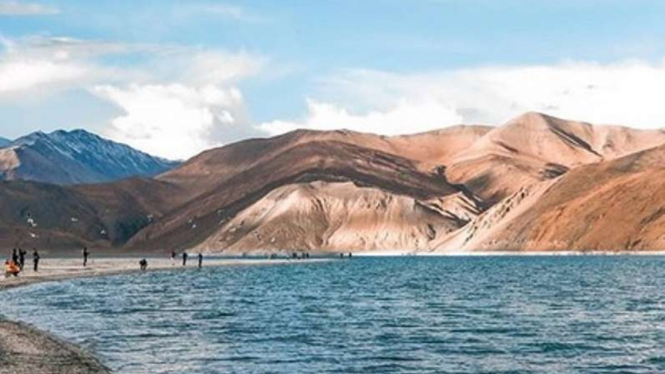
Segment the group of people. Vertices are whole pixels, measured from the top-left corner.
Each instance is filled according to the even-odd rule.
[[[26,259],[28,252],[19,247],[12,250],[11,257],[5,261],[5,272],[6,276],[18,276],[18,274],[24,270]],[[38,273],[41,257],[37,249],[33,248],[32,258],[33,264],[33,271]],[[87,247],[84,247],[82,252],[83,262],[83,266],[87,267],[90,252]]]
[[[139,266],[142,271],[143,271],[147,270],[148,263],[146,258],[144,258],[139,261]],[[182,255],[182,266],[186,266],[187,265],[187,261],[189,256],[187,252],[183,251]],[[176,260],[178,256],[176,252],[172,250],[170,258],[171,258],[171,265],[174,266],[176,262]],[[203,260],[203,256],[200,252],[197,257],[198,259],[198,268],[202,268]]]
[[[24,269],[27,252],[20,248],[14,248],[12,252],[11,258],[5,261],[5,272],[6,276],[17,276]],[[39,264],[41,258],[36,248],[33,248],[33,268],[34,272],[38,272]],[[83,267],[87,267],[90,254],[90,252],[87,247],[83,247],[82,253]],[[147,270],[148,262],[144,257],[139,263],[140,269],[144,271]],[[182,252],[182,265],[186,267],[188,256],[187,252]],[[198,255],[198,267],[201,268],[203,264],[203,256],[200,252]],[[175,261],[177,256],[176,252],[172,250],[171,257],[172,265],[175,265]]]
[[[182,255],[182,266],[186,266],[187,262],[189,256],[187,252],[183,251]],[[198,258],[198,267],[201,268],[202,266],[203,261],[203,257],[202,253],[198,253],[197,260]],[[177,254],[174,250],[171,253],[171,260],[172,266],[175,265]]]
[[[11,255],[11,258],[5,261],[5,274],[8,276],[12,275],[17,276],[23,270],[25,266],[26,256],[28,252],[20,248],[14,248]],[[33,248],[33,269],[36,273],[38,270],[40,256],[37,249]]]

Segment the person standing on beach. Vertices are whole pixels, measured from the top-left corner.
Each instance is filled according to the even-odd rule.
[[[85,267],[87,266],[88,258],[90,253],[87,248],[87,247],[84,246],[82,254],[83,254],[83,266]]]
[[[18,256],[19,254],[19,259],[18,263],[21,270],[23,270],[25,263],[25,256],[27,253],[28,252],[24,250],[20,248],[19,247],[19,251]]]
[[[18,251],[15,247],[12,252],[12,261],[14,264],[18,264]]]
[[[144,257],[139,263],[141,271],[145,271],[147,268],[148,264],[146,259]]]
[[[175,251],[172,251],[171,254],[171,263],[173,267],[175,264],[175,260],[177,255]]]
[[[202,268],[203,257],[202,253],[199,253],[198,256],[198,268]]]
[[[188,254],[184,251],[183,250],[182,256],[183,262],[183,266],[186,266],[187,258],[188,258]]]
[[[36,248],[33,248],[33,268],[34,272],[38,272],[38,267],[40,259],[40,256]]]

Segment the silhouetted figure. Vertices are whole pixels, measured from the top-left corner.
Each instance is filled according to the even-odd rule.
[[[87,266],[88,258],[90,254],[90,253],[87,248],[88,247],[84,247],[83,250],[82,254],[83,256],[83,266],[85,267]]]
[[[33,248],[33,268],[34,272],[38,272],[38,268],[40,259],[40,256],[37,250]]]
[[[200,252],[198,255],[198,268],[202,268],[203,256]]]
[[[18,255],[18,251],[15,247],[12,252],[12,261],[14,264],[18,264],[19,257]]]
[[[141,260],[140,259],[139,263],[141,271],[145,271],[147,268],[148,264],[146,259],[145,258]]]
[[[28,252],[20,248],[19,249],[19,254],[18,252],[19,258],[18,263],[21,270],[23,270],[25,263],[25,257],[27,253]]]
[[[175,264],[176,257],[177,255],[175,251],[172,251],[171,254],[171,261],[173,267]]]
[[[340,253],[340,258],[344,258],[344,253]]]
[[[186,252],[183,252],[182,255],[182,261],[183,259],[182,265],[185,266],[186,266],[188,255]]]

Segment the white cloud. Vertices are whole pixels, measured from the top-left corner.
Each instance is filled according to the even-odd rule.
[[[172,82],[156,84],[98,85],[92,90],[97,96],[114,104],[124,112],[121,116],[111,120],[104,131],[104,135],[152,154],[172,159],[186,159],[204,150],[260,133],[252,125],[246,110],[243,96],[236,84],[238,80],[258,74],[264,63],[262,58],[243,53],[232,54],[224,52],[203,51],[195,53],[175,64],[181,67],[183,72],[180,76],[170,77]]]
[[[0,97],[7,94],[24,91],[38,87],[45,88],[55,85],[82,80],[91,72],[87,67],[78,64],[64,63],[58,63],[53,61],[37,60],[16,60],[0,62]]]
[[[138,72],[102,65],[95,61],[96,57],[125,53],[129,53],[130,46],[119,43],[113,43],[81,40],[69,38],[45,37],[40,36],[14,40],[0,37],[0,44],[5,53],[0,54],[0,99],[38,93],[45,93],[69,88],[84,87],[98,80],[104,80],[108,82],[130,79],[135,79],[139,76]]]
[[[262,23],[268,21],[265,17],[254,13],[242,7],[236,5],[219,3],[213,4],[201,4],[190,6],[186,9],[190,12],[194,12],[202,14],[217,16],[240,22],[249,23]]]
[[[421,132],[439,128],[445,125],[462,122],[462,118],[453,107],[449,107],[442,103],[431,100],[412,102],[402,100],[394,106],[384,111],[372,110],[364,114],[352,114],[345,108],[334,104],[317,102],[312,100],[308,100],[308,114],[302,121],[296,122],[278,120],[261,124],[259,128],[270,134],[275,135],[301,128],[324,130],[331,130],[343,128],[363,132],[380,133],[386,135],[396,135],[408,132]]]
[[[123,115],[112,120],[103,135],[155,155],[173,159],[186,159],[206,149],[220,145],[220,131],[232,133],[238,131],[238,127],[246,126],[246,116],[244,112],[244,102],[241,92],[235,88],[223,88],[212,85],[197,88],[179,84],[167,85],[132,85],[125,89],[112,86],[98,86],[93,90],[98,96],[113,103],[123,110]]]
[[[35,58],[51,58],[59,60],[91,58],[108,55],[119,55],[135,53],[159,52],[160,47],[148,44],[135,44],[97,40],[89,40],[58,36],[53,36],[33,35],[14,40],[4,38],[2,42],[10,54],[16,55],[27,56]]]
[[[665,63],[651,64],[637,60],[610,64],[567,62],[555,65],[471,68],[423,74],[403,74],[366,70],[350,70],[324,80],[318,92],[319,100],[308,99],[308,111],[301,120],[281,120],[264,123],[258,126],[274,134],[297,128],[324,129],[343,128],[391,135],[397,133],[412,133],[462,122],[475,123],[501,124],[513,117],[528,111],[539,111],[560,117],[587,121],[600,124],[618,124],[646,128],[662,127],[665,123],[665,106],[661,104],[665,93]]]
[[[202,51],[191,56],[187,62],[189,65],[185,79],[190,82],[196,84],[211,84],[226,83],[232,81],[237,81],[258,74],[264,66],[266,62],[263,58],[243,52],[237,53],[233,53],[214,51]]]
[[[36,3],[31,3],[21,2],[14,0],[6,0],[4,1],[0,1],[0,16],[18,16],[41,15],[53,15],[61,13],[57,8]]]

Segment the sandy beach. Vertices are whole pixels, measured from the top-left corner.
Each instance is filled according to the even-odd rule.
[[[10,321],[3,318],[0,310],[0,374],[98,374],[111,372],[90,353],[51,335],[19,322]],[[46,259],[40,263],[39,272],[33,272],[31,262],[26,264],[26,271],[17,277],[0,279],[0,291],[16,287],[37,283],[89,277],[108,276],[128,273],[139,272],[139,258],[91,258],[87,267],[83,267],[79,258],[58,259]],[[330,261],[325,259],[298,260],[282,259],[273,260],[253,259],[204,259],[204,267],[271,265],[280,265]],[[193,269],[197,267],[196,257],[191,256],[186,267],[182,266],[181,257],[173,265],[169,259],[157,258],[148,258],[148,271],[181,270]]]

